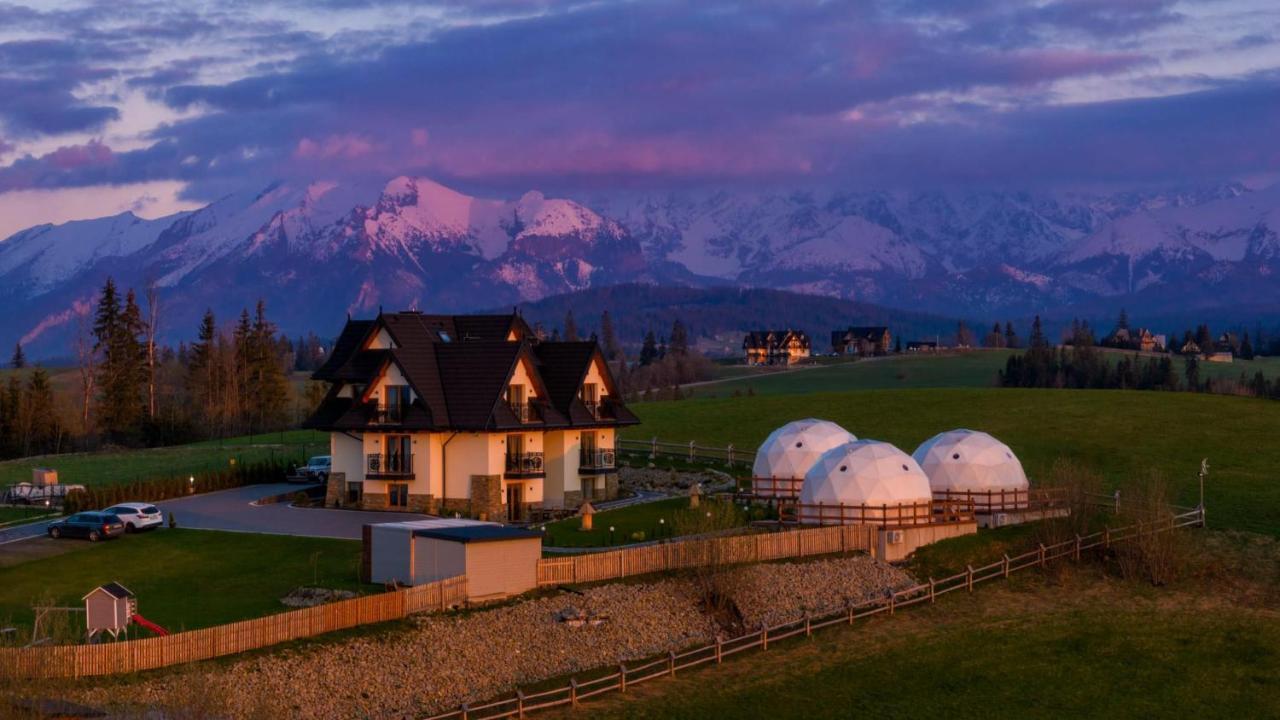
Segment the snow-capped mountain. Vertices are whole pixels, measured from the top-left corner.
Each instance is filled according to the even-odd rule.
[[[0,318],[0,347],[19,340],[46,354],[65,352],[66,337],[107,276],[138,290],[152,282],[162,290],[164,335],[175,340],[188,337],[206,306],[226,320],[262,297],[285,331],[330,333],[347,313],[369,314],[381,306],[463,311],[525,302],[560,293],[626,282],[771,287],[975,319],[1098,313],[1107,317],[1123,304],[1132,313],[1175,317],[1280,316],[1280,286],[1271,277],[1280,249],[1280,187],[1251,192],[1236,184],[1182,191],[1099,194],[972,191],[888,192],[804,191],[784,193],[704,192],[551,199],[533,190],[514,200],[473,197],[424,178],[399,177],[385,183],[280,183],[228,195],[199,210],[148,221],[129,214],[25,230],[0,243],[0,304],[12,311]]]

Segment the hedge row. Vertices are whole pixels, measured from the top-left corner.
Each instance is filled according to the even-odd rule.
[[[100,509],[124,502],[155,502],[196,493],[201,493],[255,484],[281,482],[294,466],[297,461],[282,459],[274,459],[234,465],[227,469],[193,475],[164,477],[132,482],[91,486],[82,491],[70,493],[65,500],[62,510],[65,515],[85,510]]]

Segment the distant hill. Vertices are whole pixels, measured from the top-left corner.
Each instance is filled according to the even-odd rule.
[[[572,308],[579,333],[585,336],[599,329],[601,313],[608,309],[623,347],[638,348],[646,331],[651,329],[657,334],[667,334],[677,317],[688,326],[691,337],[702,342],[737,335],[750,329],[798,328],[807,332],[814,343],[814,352],[829,353],[830,331],[851,325],[885,325],[904,340],[955,336],[956,319],[835,298],[759,288],[696,288],[633,283],[588,289],[549,297],[518,306],[528,322],[540,324],[549,332],[562,327],[566,313]],[[729,337],[736,345],[742,339]]]

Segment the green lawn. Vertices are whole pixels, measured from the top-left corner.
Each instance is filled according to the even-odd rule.
[[[21,506],[5,506],[0,508],[0,525],[4,525],[12,523],[20,523],[24,521],[36,519],[52,514],[49,509],[43,507]]]
[[[1196,611],[1193,601],[1159,603],[1134,588],[1062,588],[1037,579],[945,597],[932,607],[920,607],[852,627],[839,627],[716,665],[710,665],[586,703],[581,710],[556,712],[553,717],[575,717],[584,710],[593,718],[679,719],[724,718],[972,718],[1009,717],[1026,718],[1275,717],[1280,715],[1280,620],[1274,611],[1245,610],[1221,603],[1211,612]],[[1074,591],[1093,594],[1089,599],[1053,596]]]
[[[754,448],[774,429],[787,421],[812,416],[838,421],[858,437],[889,441],[909,452],[937,432],[963,427],[987,431],[1009,444],[1019,456],[1034,484],[1059,457],[1075,460],[1102,473],[1108,482],[1116,486],[1155,467],[1174,481],[1182,503],[1193,504],[1197,498],[1197,472],[1201,458],[1208,457],[1211,469],[1206,492],[1209,524],[1280,534],[1280,485],[1275,479],[1280,460],[1274,434],[1280,426],[1280,402],[1248,398],[1181,393],[1020,389],[949,389],[854,391],[805,395],[774,395],[643,403],[631,406],[644,422],[625,434],[640,440],[656,435],[665,440]]]
[[[676,497],[597,513],[593,518],[593,530],[581,531],[581,518],[575,517],[547,524],[544,544],[555,547],[599,547],[611,545],[609,527],[615,527],[612,544],[619,545],[641,541],[632,537],[633,533],[642,532],[646,541],[674,536],[696,525],[691,515],[708,510],[714,503],[705,499],[700,510],[689,509],[689,497]],[[740,508],[734,508],[735,525],[745,524],[746,517]]]
[[[180,476],[226,469],[234,458],[238,464],[284,457],[301,463],[309,455],[328,454],[328,438],[306,430],[256,436],[252,444],[248,436],[220,441],[215,440],[187,445],[149,449],[123,450],[30,457],[0,462],[0,486],[18,482],[30,482],[34,467],[52,467],[58,470],[60,483],[87,485],[132,482],[158,477]]]
[[[96,544],[78,540],[59,540],[79,546],[71,552],[0,569],[0,625],[30,629],[33,603],[80,606],[82,596],[103,582],[118,581],[137,594],[140,614],[170,630],[194,629],[287,610],[278,599],[300,585],[356,590],[370,588],[357,582],[360,543],[353,541],[207,531],[163,529]]]

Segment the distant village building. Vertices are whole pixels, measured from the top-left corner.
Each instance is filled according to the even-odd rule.
[[[1228,363],[1233,362],[1236,344],[1234,336],[1229,333],[1224,332],[1215,343],[1211,352],[1206,353],[1206,358],[1209,362]]]
[[[906,343],[905,351],[909,353],[934,352],[939,350],[937,341],[923,341],[913,340]]]
[[[889,329],[884,326],[851,326],[843,330],[832,331],[832,349],[834,353],[842,355],[880,355],[887,354],[890,350],[892,339]]]
[[[1186,356],[1189,355],[1201,355],[1202,352],[1200,346],[1193,340],[1187,340],[1179,349],[1179,354]]]
[[[1117,327],[1102,345],[1117,348],[1130,348],[1145,352],[1163,352],[1167,346],[1167,340],[1165,335],[1156,335],[1146,328],[1142,328],[1135,330],[1125,327]]]
[[[753,331],[746,334],[742,346],[747,364],[752,365],[790,365],[810,356],[811,344],[807,334],[801,331],[789,329],[785,330],[771,330]]]

